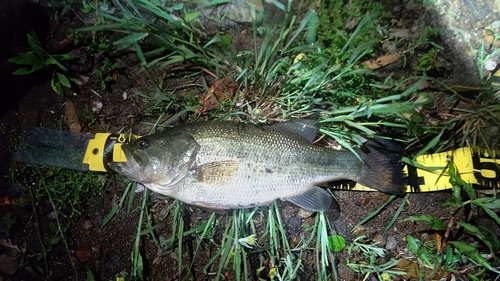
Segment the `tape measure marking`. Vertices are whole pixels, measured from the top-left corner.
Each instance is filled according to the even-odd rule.
[[[407,170],[407,176],[408,174],[407,180],[407,184],[410,188],[410,192],[421,192],[421,190],[420,186],[425,184],[425,178],[421,176],[418,175],[417,168],[412,166],[406,166]]]
[[[497,152],[493,151],[493,155],[489,155],[488,151],[479,149],[472,150],[472,158],[473,172],[478,184],[485,186],[492,187],[500,187],[500,168],[496,158],[495,157]]]
[[[500,151],[491,151],[491,155],[486,149],[459,148],[455,150],[439,153],[419,156],[414,160],[427,169],[418,168],[406,165],[403,169],[407,175],[407,192],[429,192],[449,189],[452,188],[448,171],[449,165],[454,165],[456,173],[467,183],[479,185],[492,188],[500,188],[500,159],[496,159],[496,155],[500,155]],[[351,181],[330,182],[327,186],[339,189],[361,191],[376,191],[376,190],[356,183]]]

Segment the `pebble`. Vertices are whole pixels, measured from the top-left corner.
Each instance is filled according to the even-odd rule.
[[[490,27],[494,29],[499,28],[500,28],[500,20],[499,20],[492,22],[490,25]]]
[[[315,213],[312,211],[306,210],[301,208],[298,213],[297,216],[300,218],[304,218],[304,219],[309,217],[313,214]]]
[[[352,231],[355,236],[357,236],[361,235],[365,233],[365,227],[362,225],[361,225],[357,227]]]
[[[0,256],[0,264],[3,266],[0,266],[0,271],[6,273],[7,275],[11,275],[15,274],[19,267],[19,258],[8,255],[3,254],[1,255]]]
[[[86,220],[82,223],[82,227],[86,230],[88,230],[92,228],[93,227],[93,223],[91,221],[87,220]]]
[[[355,273],[353,270],[353,269],[342,263],[339,263],[337,266],[339,280],[355,280]]]
[[[377,246],[380,247],[384,247],[386,245],[387,241],[387,240],[385,236],[386,235],[378,234],[373,238],[374,243],[375,242],[378,242]]]
[[[395,250],[396,250],[398,243],[398,242],[395,236],[388,236],[387,238],[387,242],[385,246],[386,249],[390,251]]]
[[[297,233],[301,231],[302,227],[302,219],[301,219],[297,217],[291,217],[287,224],[288,230],[291,233]]]

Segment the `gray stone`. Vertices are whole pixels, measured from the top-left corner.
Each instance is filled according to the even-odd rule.
[[[396,250],[398,243],[398,242],[395,236],[388,236],[386,242],[385,248],[390,251],[395,250]]]
[[[8,255],[3,254],[1,255],[0,256],[0,271],[1,271],[9,275],[11,275],[15,274],[19,267],[19,259],[15,257]]]

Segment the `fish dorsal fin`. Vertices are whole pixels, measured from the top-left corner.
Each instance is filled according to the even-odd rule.
[[[319,114],[314,114],[310,116],[305,118],[300,118],[278,123],[268,126],[268,129],[279,132],[293,135],[311,144],[317,135],[320,128],[319,119]]]
[[[332,202],[332,198],[330,194],[325,190],[316,186],[315,186],[306,192],[296,196],[283,198],[279,199],[290,202],[304,209],[312,211],[324,211],[330,208]]]
[[[206,163],[197,167],[197,172],[196,179],[200,182],[211,184],[223,184],[229,181],[236,173],[238,169],[238,162],[233,160],[225,160],[227,161],[212,162]]]

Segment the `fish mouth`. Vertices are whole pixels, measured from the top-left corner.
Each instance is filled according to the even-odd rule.
[[[129,162],[112,162],[110,166],[111,169],[116,172],[120,174],[124,175],[128,177],[132,175],[133,175],[135,169],[133,168],[137,168],[137,165],[133,165]]]
[[[137,165],[141,167],[145,167],[148,163],[149,162],[147,157],[144,155],[139,154],[132,152],[128,155],[131,156]],[[128,159],[127,162],[129,161]]]
[[[126,165],[126,162],[112,162],[110,165],[111,170],[112,170],[120,174],[123,174],[123,169]]]
[[[110,166],[112,170],[120,174],[124,175],[128,177],[132,177],[143,169],[145,163],[147,163],[147,159],[143,158],[139,155],[130,150],[130,148],[126,145],[122,145],[122,149],[126,159],[126,162],[112,162]]]
[[[143,183],[150,182],[149,179],[144,172],[144,170],[137,162],[132,159],[125,162],[112,162],[110,166],[112,170],[119,174],[124,176],[133,181]]]
[[[112,162],[110,165],[111,169],[121,175],[125,176],[132,181],[139,182],[144,184],[157,182],[159,176],[154,172],[150,171],[148,156],[148,154],[135,151],[125,144],[122,148],[127,162]]]
[[[148,160],[148,156],[143,153],[138,153],[135,151],[130,149],[130,148],[129,144],[125,145],[122,145],[122,149],[125,156],[127,160],[127,162],[122,162],[125,163],[133,163],[140,167],[143,167],[147,165],[149,161]]]

